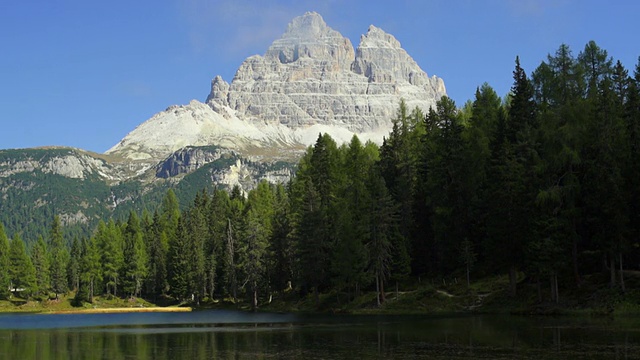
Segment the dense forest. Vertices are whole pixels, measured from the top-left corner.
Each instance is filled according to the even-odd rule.
[[[377,291],[377,304],[385,302],[385,288],[405,285],[419,278],[457,276],[469,283],[482,276],[509,274],[509,294],[515,296],[522,281],[537,285],[539,301],[543,301],[542,287],[552,302],[558,302],[563,289],[580,287],[588,274],[607,273],[607,286],[626,293],[625,274],[640,268],[640,64],[630,73],[592,41],[576,56],[563,44],[528,76],[516,57],[512,91],[502,100],[487,83],[477,89],[475,99],[459,108],[446,96],[425,114],[401,103],[391,132],[381,146],[355,138],[340,147],[330,136],[321,134],[299,162],[295,177],[287,184],[262,183],[245,195],[240,190],[200,192],[186,209],[180,209],[175,192],[169,190],[158,208],[138,213],[132,211],[126,221],[102,220],[90,238],[64,239],[59,218],[55,217],[47,238],[40,237],[28,250],[17,232],[10,241],[0,224],[0,297],[9,298],[11,289],[20,289],[23,297],[44,298],[75,291],[77,302],[90,301],[96,296],[167,298],[198,303],[216,299],[244,299],[255,308],[288,290],[317,300],[320,293],[333,291],[346,302],[363,291]]]

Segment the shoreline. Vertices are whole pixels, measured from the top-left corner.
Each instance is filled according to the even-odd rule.
[[[46,311],[40,312],[43,314],[102,314],[125,313],[135,313],[158,312],[169,312],[173,313],[180,312],[191,312],[194,310],[190,307],[118,307],[116,308],[96,308],[74,309],[66,310]]]

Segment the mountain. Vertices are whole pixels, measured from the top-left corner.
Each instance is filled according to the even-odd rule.
[[[315,142],[319,133],[328,133],[339,142],[347,142],[355,133],[363,140],[381,141],[390,131],[400,100],[404,99],[410,109],[418,107],[425,111],[446,93],[443,79],[428,76],[407,53],[393,36],[371,25],[355,50],[349,40],[327,25],[318,13],[309,12],[292,20],[280,39],[275,40],[263,55],[253,55],[242,62],[230,84],[217,75],[211,82],[211,90],[204,103],[193,99],[189,104],[171,106],[142,123],[102,155],[72,148],[51,148],[0,150],[0,219],[11,234],[19,230],[28,241],[34,241],[56,214],[60,215],[69,232],[80,235],[92,230],[99,219],[111,216],[122,217],[130,210],[154,209],[169,187],[175,188],[184,206],[199,189],[217,186],[251,188],[261,179],[278,182],[287,181],[304,149]]]
[[[355,51],[349,40],[328,26],[318,13],[308,12],[292,21],[280,39],[274,41],[263,56],[257,55],[247,58],[240,66],[230,84],[218,76],[213,79],[210,92],[205,103],[193,101],[184,106],[172,106],[143,123],[106,152],[132,161],[158,160],[187,145],[197,146],[213,144],[235,150],[246,156],[261,158],[295,158],[300,151],[315,141],[319,132],[328,133],[338,141],[347,142],[355,133],[363,140],[380,141],[391,129],[391,120],[395,115],[400,99],[404,98],[410,108],[419,107],[426,110],[445,94],[444,82],[436,77],[429,77],[406,52],[393,36],[371,25]]]

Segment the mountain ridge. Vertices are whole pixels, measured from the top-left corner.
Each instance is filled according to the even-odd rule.
[[[349,40],[327,25],[318,13],[308,12],[301,16],[294,18],[281,38],[275,40],[263,55],[251,55],[240,65],[231,83],[216,75],[211,83],[211,90],[204,104],[194,99],[188,105],[172,106],[142,123],[106,152],[133,160],[152,159],[157,160],[184,146],[200,146],[214,144],[233,149],[249,156],[247,149],[278,147],[299,154],[300,150],[313,143],[319,132],[329,133],[339,142],[346,142],[354,135],[379,143],[391,129],[391,122],[401,98],[411,108],[418,107],[425,111],[446,93],[444,82],[435,76],[429,77],[406,52],[395,37],[372,25],[362,37],[358,48],[354,49]]]
[[[120,217],[128,211],[154,208],[168,188],[182,189],[181,199],[186,202],[201,188],[238,186],[247,192],[259,181],[286,182],[294,171],[295,165],[307,147],[315,142],[319,133],[328,133],[339,143],[347,143],[355,134],[363,141],[371,140],[378,143],[390,132],[401,98],[411,109],[417,107],[425,111],[447,92],[441,79],[428,76],[406,52],[395,37],[372,25],[361,37],[358,47],[354,48],[349,40],[327,25],[318,13],[309,12],[293,19],[281,37],[273,42],[263,55],[250,56],[242,62],[230,84],[219,76],[214,77],[205,102],[194,100],[184,105],[172,105],[143,122],[103,154],[63,146],[0,150],[0,219],[10,232],[21,232],[32,241],[57,213],[74,236],[85,234],[94,228],[96,221],[111,216]]]

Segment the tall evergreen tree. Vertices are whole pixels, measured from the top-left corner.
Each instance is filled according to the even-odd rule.
[[[199,301],[207,295],[206,267],[206,257],[205,248],[209,235],[209,230],[206,221],[206,204],[200,200],[200,195],[198,195],[195,200],[193,205],[186,214],[186,221],[188,229],[188,239],[191,250],[190,269],[190,288]]]
[[[249,192],[247,204],[245,211],[245,225],[244,238],[242,244],[243,249],[241,252],[243,256],[240,264],[246,277],[246,281],[249,286],[249,292],[252,309],[257,310],[259,294],[260,290],[266,292],[270,290],[267,266],[267,250],[268,242],[271,237],[272,233],[273,211],[274,195],[270,186],[265,180],[259,183],[257,188]]]
[[[165,293],[167,286],[167,257],[169,246],[167,232],[162,231],[161,217],[157,211],[153,214],[153,219],[144,227],[144,237],[148,254],[148,264],[147,268],[148,272],[147,278],[147,292],[154,295],[156,297]]]
[[[547,94],[547,103],[539,103],[540,110],[539,115],[541,131],[541,156],[544,160],[541,165],[539,173],[540,183],[536,201],[540,211],[538,244],[531,244],[531,249],[558,249],[557,251],[531,252],[530,259],[534,264],[546,259],[547,264],[533,267],[543,269],[553,269],[550,274],[552,291],[556,286],[557,274],[559,270],[556,265],[563,263],[550,255],[559,256],[563,253],[571,253],[573,274],[576,284],[580,285],[581,279],[577,258],[580,241],[578,215],[581,211],[580,190],[583,186],[580,174],[585,172],[582,168],[584,163],[584,136],[583,129],[587,119],[582,115],[588,112],[588,104],[583,101],[582,97],[585,87],[583,76],[585,67],[574,59],[568,46],[562,44],[554,55],[549,55],[547,62],[542,64],[534,73],[533,79],[536,92]]]
[[[508,269],[511,295],[516,297],[517,287],[517,272],[524,260],[527,245],[535,235],[535,209],[536,181],[536,169],[539,147],[539,126],[537,122],[533,88],[520,64],[519,58],[517,58],[507,118],[499,120],[492,147],[492,176],[489,194],[490,198],[487,221],[487,227],[491,257],[504,260],[504,263],[497,261],[496,268]]]
[[[385,302],[385,292],[384,287],[385,281],[390,274],[392,257],[392,239],[394,226],[398,222],[394,216],[397,211],[396,207],[391,196],[388,192],[383,179],[380,174],[378,169],[371,168],[369,172],[368,190],[370,194],[374,195],[369,203],[369,212],[370,216],[368,225],[367,244],[366,244],[369,256],[369,268],[376,284],[376,290],[377,294],[376,299],[378,307]]]
[[[80,266],[82,255],[82,242],[77,238],[79,237],[75,237],[71,245],[70,256],[69,261],[67,265],[68,287],[73,290],[78,291],[80,284]]]
[[[170,292],[173,296],[179,300],[185,300],[190,299],[193,293],[190,287],[192,274],[191,269],[192,250],[189,243],[187,226],[183,217],[178,217],[178,226],[175,239],[170,243],[168,269]]]
[[[129,217],[124,232],[124,248],[123,252],[124,264],[123,290],[133,297],[140,296],[142,289],[143,282],[147,274],[147,264],[148,260],[146,247],[145,245],[143,231],[141,227],[139,219],[135,212],[130,212]]]
[[[42,236],[39,236],[37,241],[31,249],[31,259],[35,272],[35,285],[33,291],[34,295],[47,295],[50,286],[49,271],[49,256],[45,242]]]
[[[107,295],[117,296],[118,292],[118,287],[121,281],[120,275],[124,260],[123,251],[123,244],[121,230],[111,219],[107,225],[101,221],[98,225],[96,236],[100,248],[101,262],[102,268],[101,272],[105,287],[105,291]]]
[[[11,285],[10,270],[10,257],[9,252],[10,248],[9,241],[4,229],[4,225],[0,222],[0,299],[7,299],[10,295],[9,289]]]
[[[81,297],[76,300],[85,300],[92,303],[96,292],[103,280],[101,248],[102,234],[97,233],[96,236],[82,242],[82,258],[80,264],[81,271],[80,282],[81,291],[80,289],[77,294],[85,294],[86,298]],[[101,222],[102,226],[98,226],[99,232],[101,227],[103,232],[105,226],[103,222]]]
[[[432,219],[439,271],[447,272],[452,271],[460,244],[463,240],[469,237],[470,221],[469,205],[471,198],[471,191],[469,171],[465,157],[468,153],[466,144],[463,138],[463,128],[457,115],[455,104],[451,99],[444,97],[437,102],[436,111],[429,114],[437,125],[437,129],[433,129],[428,136],[432,145],[427,162],[428,172],[428,177],[425,190],[430,194],[430,205],[434,214]]]
[[[28,254],[27,256],[25,245],[21,237],[16,232],[10,244],[9,255],[9,272],[11,283],[11,287],[16,293],[21,292],[22,297],[29,298],[34,293],[36,286],[36,280],[35,269]]]
[[[59,295],[66,293],[68,289],[67,266],[69,259],[69,254],[64,241],[60,220],[58,216],[55,216],[49,235],[49,247],[50,261],[49,260],[50,271],[51,289],[55,294],[57,300]]]
[[[294,248],[292,236],[292,230],[291,208],[290,199],[286,189],[282,184],[278,184],[275,191],[273,225],[272,237],[268,249],[270,277],[272,279],[274,291],[282,291],[287,289],[293,281],[294,275],[293,271],[294,259]]]
[[[368,279],[365,272],[368,262],[365,246],[368,223],[367,205],[369,200],[366,185],[369,169],[374,163],[376,154],[368,154],[359,139],[354,135],[347,148],[341,149],[344,154],[344,159],[341,165],[341,172],[345,175],[344,180],[338,192],[339,196],[337,209],[338,237],[332,256],[332,270],[334,283],[338,291],[342,291],[344,288],[355,289],[364,284]]]

